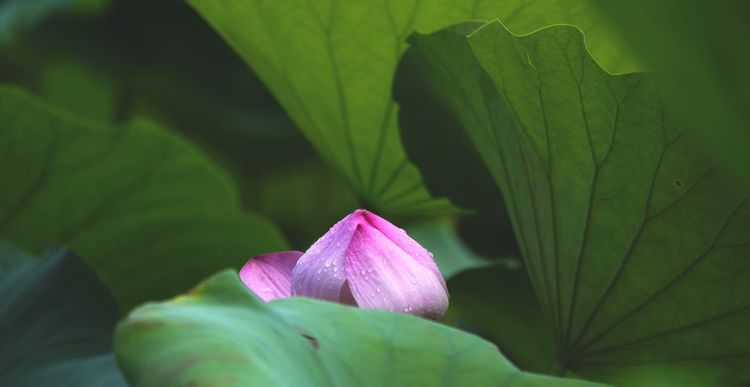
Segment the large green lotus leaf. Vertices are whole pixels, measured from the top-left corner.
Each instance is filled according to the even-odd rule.
[[[115,338],[116,355],[127,380],[134,385],[198,385],[351,386],[498,386],[575,386],[589,383],[524,373],[508,362],[492,344],[470,334],[410,315],[355,308],[326,302],[300,298],[280,300],[265,304],[250,293],[239,280],[236,272],[226,271],[207,280],[188,294],[168,302],[148,304],[136,309],[117,328]]]
[[[405,38],[414,31],[432,31],[464,20],[505,20],[516,33],[529,32],[553,23],[574,23],[591,33],[590,42],[600,60],[616,70],[630,69],[633,65],[625,59],[617,36],[601,24],[589,1],[553,0],[544,2],[519,0],[507,1],[395,1],[377,0],[351,1],[193,0],[189,2],[221,34],[265,82],[299,127],[323,157],[347,177],[357,192],[370,204],[387,213],[422,215],[455,211],[446,199],[434,200],[425,188],[418,170],[407,159],[398,135],[397,108],[391,97],[391,84],[399,58],[406,48]]]
[[[37,260],[29,260],[0,279],[0,361],[0,386],[103,386],[112,387],[127,386],[115,362],[112,350],[113,331],[119,315],[118,307],[108,291],[89,268],[74,256],[63,250],[56,250]],[[0,251],[0,262],[14,261],[22,254],[5,243]]]
[[[184,290],[206,275],[228,266],[240,266],[251,254],[284,249],[283,239],[272,225],[257,216],[243,212],[228,179],[198,151],[164,129],[148,122],[137,121],[123,127],[110,127],[82,120],[48,106],[17,90],[0,87],[0,172],[7,182],[0,189],[0,236],[33,253],[37,253],[53,245],[69,245],[92,267],[125,309],[147,299],[172,296]]]
[[[674,124],[669,110],[664,106],[655,81],[647,74],[608,75],[591,57],[584,46],[581,31],[571,26],[555,26],[524,36],[515,36],[499,23],[493,21],[467,36],[465,26],[413,37],[414,50],[406,59],[418,61],[431,88],[441,96],[443,103],[457,113],[500,188],[506,201],[531,279],[543,309],[555,332],[559,367],[590,377],[613,380],[636,374],[651,375],[667,372],[699,382],[744,383],[750,380],[750,370],[745,366],[750,356],[750,282],[746,280],[750,274],[750,206],[746,201],[748,190],[697,150],[692,138]]]

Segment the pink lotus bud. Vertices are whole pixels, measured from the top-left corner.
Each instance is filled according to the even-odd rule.
[[[291,282],[292,270],[303,253],[296,251],[288,251],[261,255],[254,257],[244,265],[239,274],[241,279],[245,285],[264,301],[268,301],[279,298],[286,298],[291,296]]]
[[[443,316],[448,306],[448,294],[444,280],[430,253],[407,235],[405,231],[367,210],[357,210],[336,224],[304,253],[293,270],[291,279],[292,295],[309,297],[354,305],[364,308],[378,309],[408,313],[437,320]]]

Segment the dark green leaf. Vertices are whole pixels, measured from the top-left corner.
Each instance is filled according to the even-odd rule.
[[[0,242],[0,279],[4,278],[8,274],[12,272],[19,267],[33,258],[11,244],[1,241]]]
[[[449,278],[467,269],[476,268],[491,265],[493,261],[480,257],[468,248],[463,242],[457,234],[454,223],[447,219],[436,220],[423,222],[413,224],[406,227],[408,234],[433,254],[433,257],[438,265],[442,274],[445,278]],[[502,262],[509,265],[517,265],[517,261],[507,259]]]
[[[545,373],[559,372],[559,367],[556,363],[553,336],[545,321],[526,272],[518,267],[509,266],[506,262],[459,273],[448,281],[450,296],[450,306],[446,319],[453,320],[456,325],[477,333],[496,344],[507,358],[523,370]]]
[[[52,245],[69,245],[92,267],[125,309],[147,299],[171,296],[184,290],[207,274],[228,266],[239,266],[253,254],[284,249],[284,242],[276,229],[265,220],[241,210],[233,188],[226,177],[198,151],[160,127],[144,121],[136,121],[126,126],[115,128],[82,120],[43,104],[16,90],[0,87],[0,173],[7,183],[0,188],[0,236],[36,254]]]
[[[79,115],[107,122],[113,121],[115,117],[116,99],[114,81],[100,70],[93,66],[88,66],[84,63],[68,59],[69,60],[58,60],[44,68],[41,77],[41,86],[40,95],[46,100],[60,108]]]
[[[325,233],[331,226],[354,210],[359,204],[356,196],[347,183],[337,172],[330,169],[319,160],[315,162],[310,161],[305,164],[279,170],[274,170],[263,179],[263,185],[258,188],[254,203],[258,210],[266,214],[282,227],[294,245],[303,251]]]
[[[502,357],[493,345],[475,336],[409,315],[354,308],[331,303],[300,298],[281,300],[265,304],[250,294],[234,272],[227,271],[210,278],[187,295],[166,303],[152,304],[136,309],[118,328],[116,334],[116,354],[126,377],[132,384],[168,386],[189,384],[232,386],[263,385],[286,386],[428,386],[432,385],[455,386],[585,386],[589,383],[523,373]]]
[[[580,375],[612,381],[634,372],[645,374],[676,371],[695,382],[746,383],[750,378],[750,371],[745,365],[750,355],[750,283],[746,280],[750,274],[750,206],[746,200],[748,191],[700,152],[682,128],[676,126],[652,78],[646,74],[610,75],[594,62],[584,47],[581,31],[569,26],[551,27],[526,36],[516,37],[498,23],[490,23],[468,36],[454,29],[412,39],[426,76],[444,101],[458,114],[503,193],[533,283],[545,314],[555,330],[558,361]]]
[[[0,44],[8,42],[21,32],[32,27],[37,23],[53,14],[71,7],[77,0],[7,0],[0,3]]]
[[[397,108],[391,97],[391,83],[399,58],[406,48],[405,38],[413,31],[431,31],[460,21],[502,19],[516,32],[528,32],[550,24],[563,22],[576,23],[592,33],[590,41],[595,48],[599,59],[615,68],[630,68],[617,48],[619,39],[604,26],[598,25],[598,18],[588,1],[555,0],[546,2],[508,1],[485,2],[478,0],[459,3],[439,0],[387,2],[373,0],[350,2],[318,1],[270,1],[192,0],[191,4],[212,24],[267,84],[294,121],[322,156],[348,178],[354,188],[365,200],[384,212],[413,215],[452,212],[456,210],[444,199],[433,199],[425,188],[418,170],[407,159],[398,135]]]
[[[0,316],[0,381],[1,386],[97,386],[114,387],[126,385],[115,363],[112,351],[112,335],[119,313],[113,298],[88,267],[75,257],[63,250],[57,250],[38,260],[28,262],[0,280]],[[0,251],[0,261],[5,261],[7,248]]]
[[[464,218],[462,224],[462,234],[469,244],[494,253],[499,256],[520,254],[513,236],[512,225],[502,200],[498,200],[499,190],[473,144],[471,139],[462,126],[459,117],[434,94],[425,91],[424,79],[421,75],[422,68],[407,56],[414,55],[413,51],[407,51],[396,74],[394,82],[394,99],[409,108],[399,110],[399,122],[401,137],[409,159],[418,167],[430,192],[437,197],[447,197],[455,204],[472,212],[470,218]],[[470,32],[482,25],[481,23],[466,23],[462,28]]]

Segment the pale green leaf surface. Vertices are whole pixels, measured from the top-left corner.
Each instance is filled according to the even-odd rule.
[[[301,130],[325,159],[347,177],[356,191],[369,203],[385,213],[419,215],[454,212],[455,208],[445,199],[433,199],[425,188],[419,172],[406,157],[398,134],[397,107],[391,96],[391,84],[399,58],[406,48],[405,38],[414,31],[429,32],[461,21],[502,19],[517,33],[525,33],[555,23],[574,23],[587,31],[597,58],[614,72],[634,68],[621,49],[620,39],[602,23],[589,1],[567,0],[537,1],[449,1],[445,0],[407,1],[370,0],[362,1],[271,1],[193,0],[189,2],[216,29],[265,82]]]
[[[746,201],[748,190],[700,153],[690,137],[675,125],[652,78],[647,74],[609,75],[590,58],[579,29],[568,26],[551,27],[519,38],[495,21],[466,36],[466,30],[450,29],[430,35],[415,36],[412,41],[427,78],[449,107],[456,111],[502,191],[528,268],[544,311],[556,334],[558,363],[581,375],[611,381],[633,374],[678,373],[697,383],[744,383],[749,381],[750,336],[746,328],[750,323],[750,259],[750,205]]]
[[[128,381],[135,385],[150,386],[200,385],[233,386],[260,385],[293,386],[587,386],[591,383],[523,373],[506,360],[493,345],[470,334],[410,315],[356,308],[302,298],[280,300],[265,304],[250,294],[234,272],[227,271],[210,278],[187,295],[165,303],[148,304],[135,310],[117,329],[115,341],[117,358]]]
[[[119,303],[126,309],[145,300],[175,295],[216,270],[229,266],[239,267],[253,254],[284,249],[284,241],[274,226],[264,219],[243,211],[227,178],[197,150],[163,128],[141,120],[118,128],[82,120],[39,102],[25,93],[9,88],[0,88],[0,173],[6,183],[0,187],[0,236],[35,254],[55,245],[69,245],[82,257],[113,292]]]

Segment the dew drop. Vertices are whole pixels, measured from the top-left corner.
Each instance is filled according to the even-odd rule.
[[[366,272],[363,268],[363,270],[361,270],[361,274],[364,275],[366,274]]]

